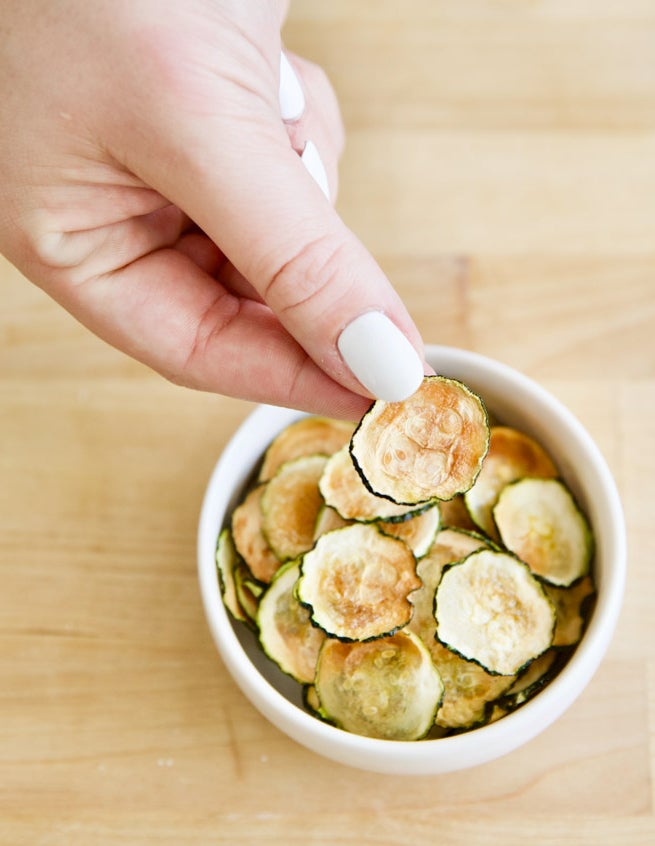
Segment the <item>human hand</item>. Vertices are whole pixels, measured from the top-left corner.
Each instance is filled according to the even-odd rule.
[[[399,400],[417,388],[424,366],[421,339],[403,304],[371,256],[340,219],[323,193],[335,196],[342,131],[336,100],[326,78],[316,67],[293,56],[280,90],[281,25],[286,3],[269,0],[201,0],[191,5],[165,0],[60,0],[10,0],[2,11],[5,30],[0,58],[0,195],[0,249],[24,273],[100,337],[179,384],[233,396],[351,418],[359,416],[374,396]]]

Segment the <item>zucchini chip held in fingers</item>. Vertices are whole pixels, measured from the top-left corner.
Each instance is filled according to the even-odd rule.
[[[416,504],[432,500],[447,500],[469,489],[477,477],[488,448],[489,427],[486,409],[480,397],[460,382],[440,376],[427,376],[415,394],[403,402],[376,401],[362,419],[351,440],[350,449],[353,460],[365,483],[372,492],[400,504]]]

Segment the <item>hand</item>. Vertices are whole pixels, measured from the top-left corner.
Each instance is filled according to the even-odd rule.
[[[295,56],[281,62],[280,28],[286,4],[269,0],[201,0],[192,4],[161,0],[59,0],[10,0],[3,9],[3,46],[0,61],[1,106],[0,169],[0,249],[24,273],[100,337],[181,385],[348,418],[359,416],[374,396],[398,400],[416,389],[424,367],[421,339],[402,303],[371,256],[344,225],[323,193],[334,198],[343,136],[336,99],[323,73]]]

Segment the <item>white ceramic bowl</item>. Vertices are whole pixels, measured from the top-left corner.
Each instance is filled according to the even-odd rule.
[[[492,414],[503,422],[532,434],[555,458],[564,477],[590,519],[596,538],[595,574],[598,591],[597,601],[585,635],[562,672],[541,692],[521,708],[498,721],[466,733],[440,739],[410,742],[373,739],[345,732],[310,715],[302,706],[300,686],[280,672],[263,654],[250,630],[234,624],[223,606],[216,571],[215,550],[218,534],[268,443],[283,428],[299,416],[297,412],[266,406],[258,407],[240,427],[223,452],[209,481],[200,519],[198,547],[199,580],[205,611],[213,637],[223,662],[243,692],[268,720],[296,741],[323,756],[351,766],[389,774],[437,774],[478,765],[505,754],[532,739],[561,715],[585,688],[603,658],[615,628],[624,589],[626,561],[624,517],[615,484],[602,455],[578,420],[555,398],[531,380],[507,366],[479,355],[453,348],[434,346],[427,347],[427,360],[439,374],[459,379],[482,396]]]

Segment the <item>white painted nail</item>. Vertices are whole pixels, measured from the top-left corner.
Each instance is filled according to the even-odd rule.
[[[330,199],[329,185],[326,171],[315,144],[311,141],[307,141],[301,155],[301,159],[306,169],[324,193],[328,200]]]
[[[295,121],[299,119],[303,113],[305,108],[305,101],[303,91],[297,76],[285,54],[281,51],[280,58],[280,71],[279,100],[281,115],[282,119],[286,121]]]
[[[421,384],[424,373],[423,363],[407,338],[389,318],[381,312],[374,311],[363,314],[353,320],[340,334],[337,344],[343,359],[360,383],[379,399],[392,402],[401,401],[412,395]]]

